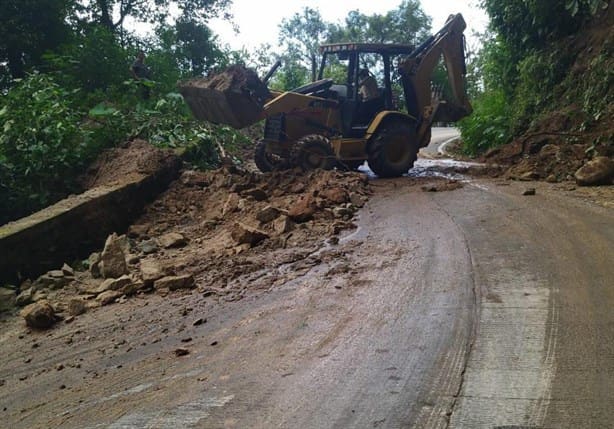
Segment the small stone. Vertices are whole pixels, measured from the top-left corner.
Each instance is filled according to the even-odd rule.
[[[148,254],[152,254],[158,251],[158,245],[155,239],[150,239],[148,240],[142,241],[138,246],[141,251],[145,254],[148,255]]]
[[[341,204],[346,202],[350,199],[347,193],[343,188],[337,187],[333,187],[335,188],[325,189],[319,194],[324,198],[336,204]]]
[[[164,271],[160,265],[154,260],[149,259],[145,259],[140,261],[140,269],[142,278],[145,283],[150,283],[164,276]]]
[[[524,196],[529,196],[536,195],[536,189],[534,188],[528,188],[521,194]]]
[[[365,197],[355,192],[351,192],[349,196],[350,202],[355,206],[360,208],[364,206],[366,199]]]
[[[100,269],[100,264],[101,260],[100,253],[95,252],[90,255],[88,259],[89,271],[93,278],[100,278],[102,275]]]
[[[68,302],[67,309],[68,313],[72,316],[78,316],[86,312],[87,309],[86,304],[83,300],[77,298],[73,298]]]
[[[545,180],[549,183],[558,183],[559,180],[557,178],[554,174],[550,174],[552,175],[547,176]]]
[[[61,270],[52,270],[48,272],[47,271],[47,275],[52,278],[59,279],[57,278],[62,278],[65,276],[63,271]]]
[[[135,225],[131,225],[128,230],[128,236],[132,238],[145,237],[147,237],[149,226],[147,225],[141,225],[137,224]]]
[[[268,197],[266,193],[263,189],[259,188],[254,188],[256,189],[251,189],[243,192],[244,197],[245,196],[249,196],[253,198],[257,201],[264,201],[268,199]]]
[[[46,301],[40,301],[23,308],[21,315],[25,319],[27,326],[38,329],[47,329],[53,326],[57,320],[53,307]]]
[[[239,245],[244,244],[249,244],[250,246],[254,246],[261,242],[269,237],[267,233],[256,228],[237,222],[234,226],[231,232],[231,236]]]
[[[182,234],[173,232],[162,235],[162,236],[158,238],[158,241],[161,246],[165,248],[171,248],[182,247],[187,244],[187,240]]]
[[[103,306],[113,303],[115,300],[123,295],[122,292],[113,290],[108,290],[104,292],[103,292],[97,296],[96,300]]]
[[[8,288],[0,287],[0,312],[10,310],[16,305],[16,298],[15,290]]]
[[[265,208],[259,211],[256,215],[256,219],[263,224],[266,224],[271,222],[280,216],[280,212],[277,208],[270,206],[266,206]]]
[[[73,268],[68,265],[69,264],[64,263],[61,269],[62,272],[64,276],[70,277],[74,277],[75,273]]]
[[[34,292],[32,287],[29,287],[31,288],[22,291],[16,298],[16,305],[23,307],[33,302],[33,298]]]
[[[99,294],[106,291],[113,290],[118,290],[131,283],[132,283],[132,279],[128,275],[124,275],[116,279],[110,278],[103,281],[101,285],[96,289],[92,292],[95,294]]]
[[[127,263],[130,265],[135,265],[140,262],[140,257],[137,255],[132,254],[127,256]]]
[[[124,237],[118,237],[117,234],[113,233],[107,239],[105,243],[104,249],[101,255],[102,267],[102,274],[104,278],[118,278],[128,273],[127,263],[126,265],[124,250],[123,250],[125,239]]]
[[[59,364],[56,366],[56,370],[59,371],[63,370],[65,368],[63,364]]]
[[[294,223],[288,216],[282,215],[276,219],[273,223],[273,227],[274,231],[278,234],[284,234],[291,231],[294,227]]]
[[[195,286],[194,276],[190,275],[184,275],[180,276],[169,276],[159,279],[154,282],[154,289],[162,289],[175,290],[180,289],[191,288]]]
[[[145,283],[143,282],[138,281],[129,284],[123,287],[121,290],[122,293],[129,296],[134,295],[139,291],[145,288]]]
[[[70,324],[71,323],[75,320],[75,316],[71,316],[67,317],[64,321],[66,324]]]
[[[188,349],[184,348],[178,348],[174,350],[174,352],[175,356],[179,357],[188,355],[190,353]]]
[[[236,193],[233,193],[229,194],[224,205],[222,209],[222,216],[226,216],[231,213],[238,211],[238,204],[240,200],[240,196]]]
[[[202,318],[198,318],[191,324],[194,326],[198,326],[203,324],[206,323],[207,320]]]
[[[310,195],[306,195],[301,197],[288,211],[288,215],[292,220],[300,223],[305,222],[313,218],[316,210],[316,206],[314,198]]]

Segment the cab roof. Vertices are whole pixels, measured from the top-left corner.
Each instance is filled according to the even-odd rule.
[[[409,55],[415,50],[415,46],[411,45],[399,44],[364,43],[363,43],[336,43],[332,44],[325,44],[320,47],[320,53],[356,52],[375,53],[394,55]]]

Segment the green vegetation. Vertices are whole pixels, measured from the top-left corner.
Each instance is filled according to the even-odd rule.
[[[612,102],[612,69],[611,40],[605,43],[604,52],[592,52],[588,67],[574,68],[574,64],[583,62],[579,55],[588,47],[574,45],[575,38],[580,37],[588,24],[607,12],[608,3],[600,0],[551,0],[545,1],[505,0],[484,0],[483,5],[491,18],[491,32],[484,36],[484,46],[470,70],[478,73],[481,84],[473,101],[475,113],[462,121],[460,125],[467,153],[476,154],[511,141],[513,137],[525,133],[551,112],[566,108],[579,110],[576,116],[588,119],[578,131],[585,131],[593,122],[604,116]]]
[[[136,137],[143,138],[160,147],[183,148],[187,160],[202,168],[211,168],[219,163],[218,147],[240,144],[244,138],[233,130],[195,122],[175,87],[178,79],[204,74],[215,67],[222,67],[230,61],[233,54],[222,49],[206,24],[208,18],[224,14],[229,0],[188,0],[145,2],[138,0],[6,0],[0,20],[0,199],[0,223],[27,214],[79,190],[77,178],[101,151]],[[153,73],[150,81],[132,79],[129,69],[138,50],[146,51],[146,63]],[[145,39],[130,32],[124,25],[125,19],[154,24],[154,35]],[[167,19],[171,4],[181,14],[171,25]]]

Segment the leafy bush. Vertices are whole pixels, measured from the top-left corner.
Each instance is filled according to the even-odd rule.
[[[0,137],[0,198],[3,202],[0,220],[6,220],[9,211],[19,215],[49,203],[64,195],[67,190],[73,190],[75,173],[88,158],[87,135],[80,127],[83,114],[72,106],[71,100],[78,95],[78,91],[70,91],[58,85],[50,75],[33,74],[17,83],[3,99],[0,108],[0,126],[2,130]]]
[[[511,120],[510,107],[503,92],[499,91],[492,91],[484,94],[474,101],[474,110],[472,114],[461,121],[458,124],[462,134],[464,145],[464,150],[471,155],[475,155],[483,152],[492,147],[495,147],[507,143],[511,137]]]

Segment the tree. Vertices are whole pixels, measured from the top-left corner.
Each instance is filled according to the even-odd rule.
[[[42,56],[45,51],[56,48],[70,37],[70,30],[66,20],[73,7],[72,1],[66,0],[1,0],[0,9],[0,64],[5,63],[11,76],[15,78],[22,78],[28,69],[41,63]]]
[[[169,17],[171,6],[177,7],[183,17],[189,17],[196,22],[204,22],[223,13],[230,4],[232,0],[157,0],[153,1],[135,0],[95,0],[89,1],[79,0],[87,13],[90,20],[98,23],[117,33],[121,31],[126,18],[133,18],[136,22],[157,23],[162,23]]]
[[[417,44],[427,38],[431,29],[431,18],[426,15],[422,9],[418,0],[404,0],[397,9],[390,11],[383,15],[378,14],[366,15],[357,10],[351,11],[346,18],[344,26],[335,25],[331,29],[329,36],[329,42],[351,42],[386,43]]]
[[[279,39],[280,43],[285,46],[287,53],[293,54],[290,62],[301,62],[305,63],[311,74],[312,81],[316,81],[318,67],[321,57],[319,51],[319,47],[328,37],[329,24],[325,23],[322,18],[320,12],[316,9],[305,7],[302,12],[296,13],[289,19],[283,19],[279,27],[280,31]]]

